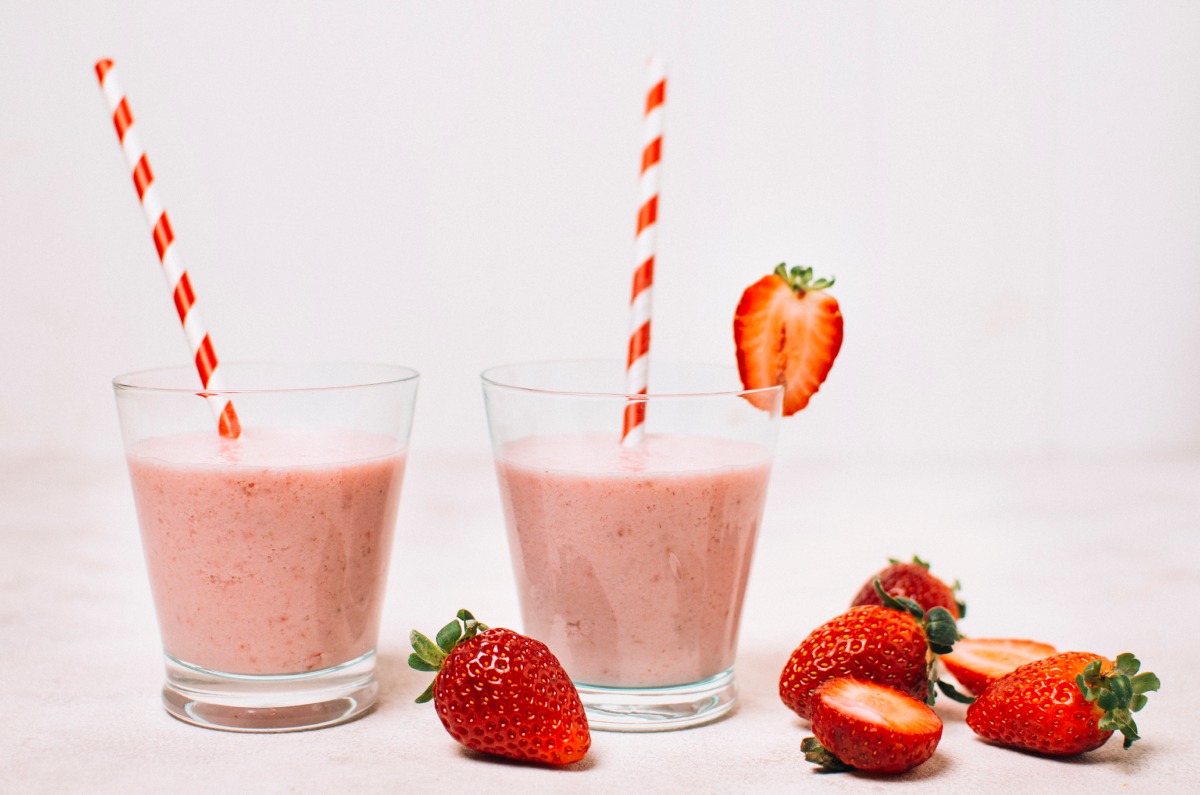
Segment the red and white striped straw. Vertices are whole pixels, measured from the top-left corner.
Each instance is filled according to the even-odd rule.
[[[134,119],[112,61],[106,58],[97,62],[95,68],[100,84],[113,116],[113,122],[126,160],[169,287],[173,290],[174,303],[204,389],[219,390],[223,388],[218,371],[218,360],[210,337],[200,316],[189,277],[178,252],[173,231],[157,190],[154,176],[134,125]],[[210,395],[209,400],[218,419],[218,428],[221,435],[228,438],[237,438],[240,434],[240,423],[231,401],[219,395]]]
[[[630,302],[630,328],[626,375],[626,391],[630,396],[647,394],[653,282],[656,246],[658,203],[660,188],[660,166],[666,81],[664,65],[661,59],[653,56],[648,62],[643,128],[643,142],[635,250],[635,263]],[[625,406],[622,443],[628,446],[638,445],[643,438],[646,407],[645,400],[630,399]]]

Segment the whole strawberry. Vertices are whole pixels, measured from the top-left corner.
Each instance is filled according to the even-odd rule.
[[[476,751],[518,759],[565,766],[583,758],[590,747],[590,731],[577,690],[555,656],[543,643],[503,628],[489,628],[477,621],[467,610],[460,610],[455,620],[443,627],[433,641],[415,630],[409,635],[415,652],[409,656],[409,665],[417,670],[437,672],[432,684],[416,699],[419,704],[432,699],[444,728],[461,744]]]
[[[890,565],[876,574],[886,592],[913,600],[925,610],[941,605],[957,620],[966,616],[966,605],[957,599],[958,582],[951,586],[930,572],[930,564],[915,555],[910,563],[889,558]],[[851,606],[882,604],[873,587],[874,577],[863,585],[852,601]]]
[[[806,760],[831,770],[857,769],[881,773],[899,773],[920,765],[932,756],[942,736],[943,722],[929,706],[891,688],[871,682],[847,678],[827,680],[815,690],[811,700],[813,737],[806,738],[801,744]]]
[[[871,681],[891,687],[917,700],[932,704],[937,693],[930,683],[936,679],[934,655],[949,652],[959,636],[954,619],[945,608],[936,607],[925,613],[914,601],[885,594],[877,579],[875,585],[885,606],[870,605],[855,607],[812,631],[792,653],[780,676],[779,691],[783,703],[803,718],[810,718],[810,698],[819,685],[830,679],[846,677]]]
[[[1141,663],[1131,654],[1120,654],[1114,662],[1095,654],[1083,652],[1064,652],[1026,664],[994,682],[967,708],[966,721],[970,728],[984,738],[1003,744],[1051,755],[1072,755],[1092,750],[1105,744],[1115,729],[1123,734],[1126,750],[1139,738],[1132,714],[1146,705],[1146,693],[1159,689],[1160,681],[1153,673],[1138,673]]]

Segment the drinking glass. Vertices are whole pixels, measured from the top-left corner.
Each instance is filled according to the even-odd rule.
[[[184,721],[211,728],[252,732],[308,729],[345,722],[368,711],[376,702],[375,653],[393,533],[419,376],[411,368],[372,364],[221,364],[224,389],[199,390],[195,369],[182,367],[151,370],[117,376],[113,383],[146,564],[165,656],[166,678],[161,694],[168,713]],[[213,407],[231,401],[242,426],[240,437],[226,438],[218,433]]]
[[[561,361],[495,367],[481,374],[487,415],[525,633],[549,645],[577,686],[593,728],[632,731],[675,729],[706,723],[726,713],[736,701],[734,666],[741,610],[766,493],[780,415],[782,387],[744,391],[732,367],[652,363],[649,395],[626,394],[624,365],[618,361]],[[637,444],[622,443],[622,416],[631,402],[644,408],[644,435]]]

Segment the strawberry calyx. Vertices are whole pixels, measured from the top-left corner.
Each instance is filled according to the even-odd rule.
[[[967,611],[967,603],[958,597],[959,592],[961,589],[961,580],[955,579],[951,586],[954,596],[955,604],[958,609],[959,615],[959,620],[966,617]]]
[[[952,650],[953,645],[961,636],[957,628],[957,624],[952,614],[945,608],[936,606],[927,611],[923,610],[919,604],[913,600],[902,596],[893,596],[883,589],[880,578],[876,576],[873,582],[874,589],[886,607],[910,614],[922,625],[931,651],[934,655],[947,654]]]
[[[789,269],[786,263],[780,263],[774,270],[774,274],[783,279],[793,291],[801,295],[808,291],[819,291],[832,286],[835,282],[834,277],[814,279],[812,267],[793,266]]]
[[[1159,678],[1151,672],[1139,673],[1141,662],[1131,653],[1122,653],[1116,658],[1114,666],[1105,672],[1101,660],[1092,660],[1076,678],[1076,683],[1087,702],[1093,702],[1106,712],[1097,725],[1101,731],[1120,731],[1124,738],[1123,748],[1129,749],[1133,742],[1140,739],[1132,713],[1141,710],[1147,703],[1146,693],[1158,690],[1161,685]]]
[[[810,736],[803,739],[801,743],[801,750],[804,754],[805,760],[819,766],[829,772],[844,772],[854,770],[852,766],[847,764],[826,748],[820,742],[815,736]]]
[[[475,618],[468,610],[460,609],[455,619],[440,629],[433,640],[416,630],[410,632],[410,641],[415,651],[408,656],[409,666],[415,670],[436,673],[441,670],[447,658],[456,646],[490,629]],[[433,698],[435,677],[423,693],[415,699],[416,703],[426,703]]]
[[[900,596],[893,596],[884,590],[880,578],[876,576],[873,582],[873,588],[885,607],[909,614],[920,624],[924,631],[929,650],[929,661],[927,669],[927,683],[925,703],[931,706],[935,703],[939,687],[945,694],[946,690],[940,679],[937,664],[937,656],[952,652],[953,645],[961,636],[957,628],[957,624],[952,614],[944,607],[936,606],[925,612],[915,600]],[[960,700],[953,696],[949,696],[954,700]]]
[[[951,684],[939,678],[934,683],[937,687],[945,696],[953,701],[964,704],[969,705],[975,702],[976,697],[967,694],[960,691]]]

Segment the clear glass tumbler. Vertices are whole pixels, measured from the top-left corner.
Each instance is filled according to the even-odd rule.
[[[525,632],[549,645],[577,685],[592,728],[629,731],[676,729],[706,723],[726,713],[735,702],[734,665],[741,609],[765,498],[780,416],[782,388],[743,391],[733,368],[652,363],[650,395],[626,395],[622,362],[566,361],[496,367],[482,373],[485,402]],[[645,404],[645,435],[637,445],[621,444],[622,416],[631,400]]]
[[[165,655],[164,706],[176,718],[205,727],[248,732],[300,730],[336,724],[361,715],[376,702],[375,653],[393,533],[419,376],[413,369],[387,365],[337,363],[314,365],[221,363],[225,389],[200,392],[194,368],[169,368],[119,375],[113,382],[146,563]],[[243,429],[236,440],[219,436],[212,403],[231,400]]]

